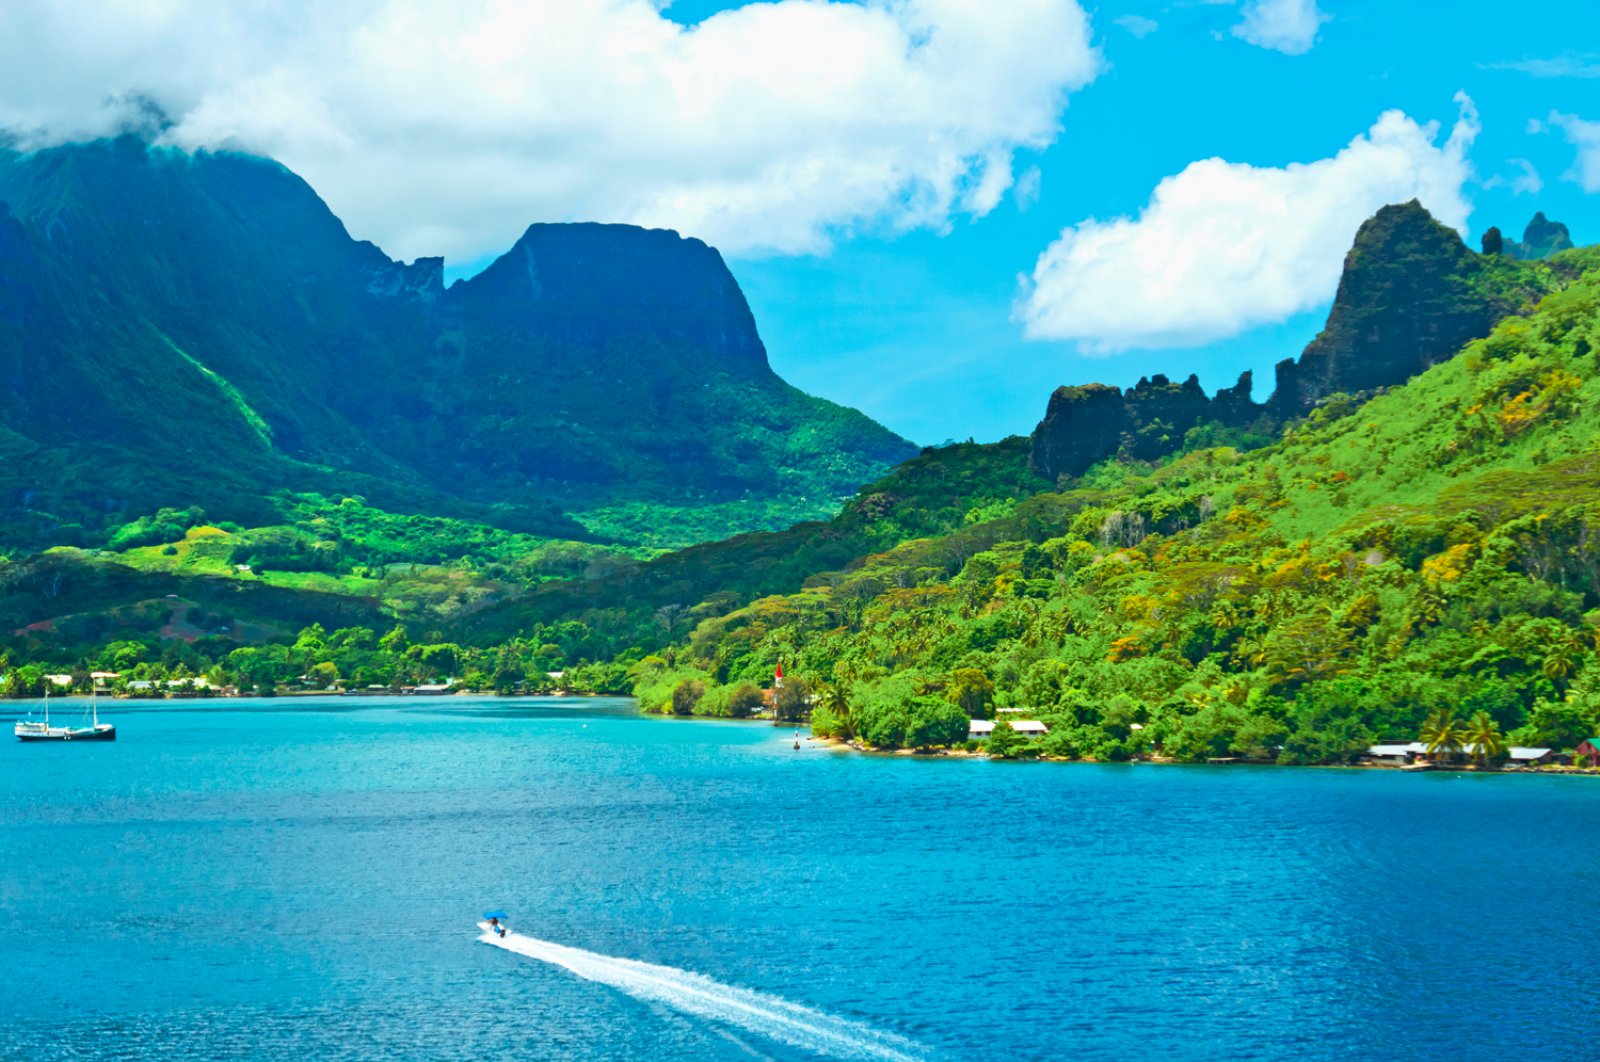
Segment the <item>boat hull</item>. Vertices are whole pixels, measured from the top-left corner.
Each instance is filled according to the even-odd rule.
[[[81,728],[53,727],[28,727],[20,723],[14,731],[18,740],[26,742],[61,741],[116,741],[115,725],[101,724],[95,727]]]

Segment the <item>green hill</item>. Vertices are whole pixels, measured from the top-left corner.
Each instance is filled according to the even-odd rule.
[[[171,510],[121,528],[110,552],[59,549],[0,567],[0,622],[21,629],[6,643],[12,660],[77,670],[116,665],[140,676],[209,671],[220,680],[279,684],[305,674],[360,684],[458,678],[481,687],[537,686],[555,668],[574,689],[634,690],[651,709],[738,715],[781,660],[794,691],[815,691],[814,728],[892,747],[962,740],[968,716],[1017,708],[1050,724],[1049,738],[1025,750],[1108,759],[1157,754],[1180,760],[1233,757],[1339,763],[1378,738],[1415,739],[1425,718],[1444,707],[1474,719],[1472,731],[1564,747],[1600,728],[1600,446],[1600,248],[1576,248],[1526,264],[1467,260],[1438,277],[1472,276],[1502,294],[1481,337],[1415,368],[1393,338],[1371,348],[1403,376],[1358,395],[1329,392],[1305,418],[1240,424],[1240,389],[1222,399],[1231,420],[1197,420],[1174,452],[1125,446],[1077,474],[1050,478],[1036,470],[1042,434],[1061,430],[1049,417],[1033,437],[926,450],[860,490],[834,517],[665,553],[569,543],[449,516],[400,516],[356,499],[281,495],[270,527],[193,526],[199,517]],[[1407,312],[1385,292],[1424,291],[1409,327],[1433,334],[1429,314],[1455,315],[1461,303],[1434,285],[1345,284],[1330,320]],[[1134,392],[1140,425],[1163,423],[1154,407],[1177,400],[1201,410],[1191,387],[1156,378]],[[1326,363],[1366,373],[1354,347]],[[1368,259],[1355,266],[1379,276],[1393,264]]]
[[[479,277],[444,288],[439,258],[403,264],[352,238],[306,183],[272,161],[224,153],[183,154],[125,138],[26,153],[0,151],[0,549],[103,544],[124,525],[166,507],[251,526],[279,523],[309,496],[358,497],[386,512],[448,516],[541,536],[674,545],[831,513],[841,497],[913,452],[909,445],[857,412],[800,393],[773,374],[743,295],[714,248],[667,232],[603,225],[536,225]]]
[[[998,519],[902,543],[792,591],[699,619],[691,631],[633,669],[636,687],[647,703],[665,706],[674,690],[701,691],[714,711],[739,683],[764,681],[780,659],[789,675],[829,690],[815,719],[819,729],[889,745],[960,739],[966,712],[1015,707],[1051,725],[1045,752],[1117,759],[1153,751],[1181,759],[1239,756],[1322,763],[1349,758],[1375,738],[1415,739],[1425,717],[1441,707],[1481,717],[1525,743],[1568,746],[1600,727],[1600,666],[1593,665],[1600,611],[1600,255],[1594,248],[1556,254],[1550,263],[1568,285],[1412,380],[1362,403],[1336,395],[1271,445],[1248,453],[1227,447],[1192,450],[1155,467],[1113,462],[1091,472],[1077,489],[1034,495]]]

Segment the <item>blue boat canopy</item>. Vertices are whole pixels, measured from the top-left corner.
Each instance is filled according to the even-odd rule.
[[[504,919],[508,917],[505,911],[495,910],[484,912],[483,917],[486,919],[493,918],[500,919]]]

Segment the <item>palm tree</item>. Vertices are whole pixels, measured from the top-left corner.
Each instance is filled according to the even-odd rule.
[[[848,690],[843,683],[837,681],[822,688],[818,694],[817,706],[828,710],[839,722],[845,732],[842,736],[848,740],[856,736],[855,720]]]
[[[1543,663],[1542,670],[1545,677],[1564,685],[1566,679],[1579,669],[1586,654],[1586,647],[1578,635],[1573,634],[1552,646]]]
[[[1460,749],[1463,728],[1456,718],[1453,709],[1439,708],[1429,715],[1422,727],[1420,739],[1425,745],[1430,757],[1437,759],[1442,755],[1447,758]]]
[[[1504,751],[1505,745],[1498,723],[1485,711],[1479,710],[1466,722],[1464,735],[1468,743],[1474,746],[1473,755],[1481,766],[1487,764],[1490,758],[1500,755]]]

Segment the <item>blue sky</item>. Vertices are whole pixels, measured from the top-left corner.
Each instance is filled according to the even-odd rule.
[[[535,221],[607,221],[671,228],[720,247],[750,299],[775,369],[803,389],[860,408],[920,444],[1031,431],[1056,385],[1194,373],[1212,390],[1253,369],[1258,399],[1270,392],[1274,362],[1297,354],[1322,323],[1355,227],[1382,204],[1415,197],[1474,244],[1489,224],[1515,237],[1536,209],[1567,223],[1580,243],[1600,240],[1600,3],[1357,0],[859,0],[782,0],[744,5],[698,0],[280,0],[272,4],[111,0],[86,20],[54,0],[8,0],[0,11],[0,130],[27,147],[106,135],[141,119],[150,100],[170,119],[160,138],[175,147],[243,150],[277,158],[308,180],[352,232],[402,259],[443,254],[449,278],[480,270]]]
[[[1574,167],[1576,148],[1557,132],[1528,133],[1529,119],[1543,120],[1553,110],[1600,120],[1600,54],[1573,53],[1562,44],[1600,41],[1600,5],[1474,2],[1445,4],[1356,2],[1324,4],[1328,18],[1310,51],[1294,56],[1248,44],[1227,32],[1240,16],[1231,4],[1103,4],[1090,11],[1107,69],[1069,101],[1057,143],[1035,157],[1041,173],[1039,199],[1025,210],[1008,200],[987,217],[956,222],[949,233],[848,240],[823,257],[734,257],[731,264],[754,308],[776,370],[804,389],[857,406],[921,444],[972,436],[982,441],[1032,430],[1057,385],[1095,381],[1127,386],[1145,374],[1198,375],[1208,390],[1231,384],[1242,370],[1254,369],[1257,399],[1267,397],[1276,361],[1296,355],[1322,326],[1327,305],[1195,347],[1086,355],[1073,342],[1025,340],[1012,318],[1018,280],[1061,229],[1085,219],[1139,214],[1159,180],[1206,156],[1270,167],[1330,157],[1386,110],[1398,108],[1419,121],[1453,122],[1455,92],[1466,90],[1480,111],[1482,128],[1468,155],[1477,178],[1465,187],[1472,245],[1491,224],[1516,237],[1536,209],[1568,224],[1577,243],[1600,241],[1600,196],[1562,176]],[[1555,59],[1586,76],[1539,76],[1501,65]],[[1532,162],[1544,184],[1538,194],[1511,191],[1518,157]],[[1140,39],[1114,21],[1130,14],[1157,25]]]

